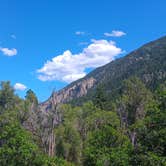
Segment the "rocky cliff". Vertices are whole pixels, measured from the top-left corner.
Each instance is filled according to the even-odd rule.
[[[96,80],[92,77],[85,79],[81,79],[81,80],[74,83],[73,83],[65,88],[57,92],[54,92],[51,96],[47,101],[40,104],[40,109],[47,111],[53,106],[51,105],[56,105],[60,103],[65,103],[77,98],[81,97],[87,94],[89,89],[93,87],[95,84]]]

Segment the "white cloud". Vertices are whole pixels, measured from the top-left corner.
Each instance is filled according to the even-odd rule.
[[[116,46],[115,42],[111,41],[103,40],[92,40],[92,43],[85,48],[84,48],[82,52],[77,54],[72,54],[70,50],[65,51],[62,55],[55,56],[51,61],[47,61],[42,68],[37,70],[38,76],[39,79],[43,81],[53,80],[57,80],[67,82],[71,82],[83,77],[87,74],[85,71],[88,68],[95,68],[104,65],[109,62],[115,59],[116,56],[122,53],[122,50]]]
[[[16,35],[12,34],[10,37],[13,39],[16,39]]]
[[[23,84],[19,83],[17,83],[14,85],[14,89],[17,90],[23,91],[28,88]]]
[[[111,33],[107,33],[107,32],[103,34],[107,37],[120,37],[126,35],[126,33],[122,31],[117,30],[113,30]]]
[[[81,31],[76,31],[75,34],[78,35],[85,35],[85,32]]]
[[[11,49],[7,48],[0,48],[0,50],[4,55],[8,56],[12,56],[17,55],[17,50],[14,48]]]

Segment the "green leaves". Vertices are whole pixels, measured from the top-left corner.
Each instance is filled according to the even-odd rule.
[[[105,125],[100,129],[98,129],[93,131],[88,134],[88,137],[86,141],[84,153],[85,156],[84,161],[84,165],[104,165],[105,162],[106,164],[107,165],[128,165],[129,161],[129,154],[131,153],[132,147],[130,142],[128,138],[117,130],[110,126],[106,125]]]
[[[0,156],[0,164],[3,165],[29,165],[34,159],[36,155],[34,154],[38,153],[38,149],[37,147],[32,141],[30,137],[30,134],[23,129],[19,124],[18,122],[10,121],[10,122],[1,128],[0,141],[1,139]]]
[[[62,157],[68,161],[73,162],[77,164],[80,164],[81,160],[81,156],[82,144],[79,132],[77,126],[78,128],[78,119],[77,117],[79,112],[79,108],[73,108],[69,105],[63,105],[63,106],[59,108],[63,113],[63,123],[56,128],[55,130],[56,150],[56,154],[58,157]]]
[[[102,111],[105,107],[106,103],[106,94],[104,92],[104,87],[101,85],[100,85],[96,88],[96,92],[93,98],[93,103],[98,109],[102,109]]]
[[[0,97],[0,113],[1,113],[5,110],[13,109],[15,105],[15,102],[14,97],[15,99],[14,93],[14,89],[10,86],[10,82],[8,81],[6,82],[1,82]]]
[[[111,165],[115,166],[138,165],[166,166],[166,119],[165,84],[163,84],[155,91],[154,98],[150,91],[146,89],[143,83],[138,79],[134,77],[124,82],[119,98],[116,103],[110,103],[109,111],[102,109],[105,104],[105,100],[102,99],[104,94],[99,91],[95,105],[91,102],[84,103],[81,107],[73,107],[67,104],[51,108],[51,112],[40,112],[37,107],[37,99],[34,93],[30,90],[27,92],[26,99],[22,100],[13,94],[14,92],[9,83],[3,83],[0,92],[0,165],[4,166],[8,165],[15,166],[29,165],[40,166],[40,165],[47,166],[70,166],[70,161],[76,165],[97,166],[104,166]],[[49,147],[54,153],[49,157],[42,151],[49,152]],[[33,135],[29,132],[29,131],[33,131]],[[60,123],[54,123],[59,120]]]
[[[162,88],[160,88],[161,86],[157,89],[157,94],[156,92],[155,97],[156,101],[151,102],[147,108],[145,117],[144,117],[142,125],[137,128],[137,133],[138,131],[137,138],[137,143],[138,141],[137,147],[131,161],[133,161],[131,163],[136,165],[153,165],[151,166],[158,165],[165,166],[166,164],[166,117],[166,110],[164,104],[165,104],[164,99],[164,94],[163,96],[165,89],[162,84]]]

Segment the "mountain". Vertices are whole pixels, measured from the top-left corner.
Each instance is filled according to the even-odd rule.
[[[98,85],[103,85],[104,89],[110,96],[114,96],[122,85],[122,81],[132,76],[136,76],[140,78],[144,82],[146,86],[152,90],[159,84],[163,82],[166,78],[166,36],[161,38],[144,45],[138,49],[121,58],[115,60],[103,66],[96,69],[83,78],[76,81],[68,85],[68,86],[57,92],[53,92],[50,98],[46,101],[40,104],[40,109],[44,111],[48,111],[52,106],[61,103],[66,103],[71,102],[75,104],[78,104],[82,102],[87,100],[92,99],[92,97],[95,92],[95,90]]]

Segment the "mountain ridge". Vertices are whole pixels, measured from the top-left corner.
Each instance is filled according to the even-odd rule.
[[[111,93],[120,87],[123,80],[128,78],[132,76],[136,76],[140,78],[150,89],[154,89],[157,85],[155,85],[159,83],[166,78],[166,36],[165,36],[155,40],[147,43],[142,46],[126,55],[111,62],[94,70],[85,76],[85,77],[75,81],[68,85],[64,88],[57,92],[52,93],[49,99],[42,103],[40,105],[41,110],[49,110],[50,106],[53,105],[70,102],[74,100],[77,103],[79,103],[81,99],[86,98],[85,100],[90,99],[94,92],[96,87],[101,83],[105,87],[106,91]]]

